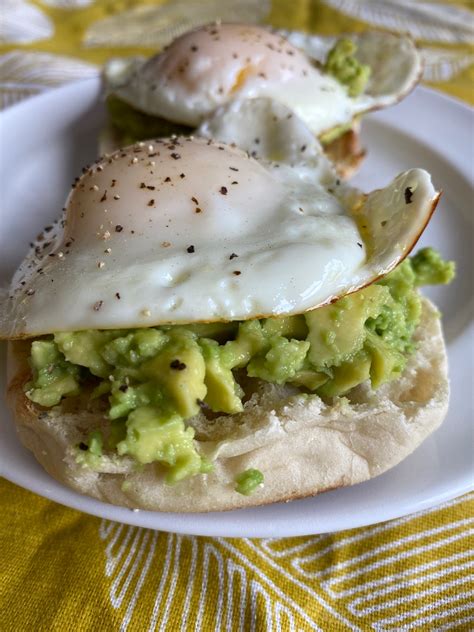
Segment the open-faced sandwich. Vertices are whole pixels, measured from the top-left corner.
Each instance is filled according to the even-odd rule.
[[[298,498],[371,479],[400,462],[437,428],[446,414],[449,393],[445,349],[437,309],[417,291],[421,285],[449,282],[454,267],[429,248],[407,257],[431,216],[439,197],[427,172],[417,168],[402,173],[384,188],[366,195],[340,181],[310,130],[282,105],[269,106],[275,119],[262,143],[281,156],[278,162],[254,158],[236,147],[202,138],[176,137],[139,142],[104,157],[83,170],[67,200],[64,215],[54,227],[47,227],[14,277],[0,320],[0,336],[10,339],[8,397],[21,439],[51,475],[82,493],[122,506],[169,511],[224,510]]]
[[[362,113],[392,105],[402,99],[417,83],[421,74],[421,59],[410,37],[378,32],[368,32],[341,39],[328,51],[323,38],[290,32],[287,39],[282,35],[254,25],[213,24],[187,33],[175,40],[167,49],[147,60],[140,58],[113,59],[105,66],[104,79],[110,124],[102,139],[102,150],[107,151],[149,138],[174,134],[201,134],[203,125],[210,129],[230,108],[234,115],[244,107],[246,117],[254,99],[269,98],[290,108],[322,143],[327,154],[335,164],[340,176],[346,178],[356,170],[365,153],[359,143],[359,123]],[[244,148],[252,155],[260,155],[259,134]],[[214,139],[235,142],[239,139],[227,137]]]

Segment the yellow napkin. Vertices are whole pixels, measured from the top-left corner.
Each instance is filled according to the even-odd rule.
[[[432,510],[361,529],[309,537],[253,540],[180,536],[119,524],[82,514],[39,497],[4,481],[0,481],[0,628],[1,632],[44,631],[90,631],[203,630],[309,631],[382,630],[469,630],[474,628],[474,493]]]
[[[5,481],[0,481],[0,631],[153,630],[304,630],[474,630],[474,517],[474,493],[429,511],[366,528],[311,537],[265,540],[232,539],[179,536],[118,524],[81,514],[29,493]],[[425,82],[474,104],[474,52],[472,46],[472,2],[424,2],[388,0],[293,0],[195,1],[175,0],[165,6],[151,0],[12,0],[3,4],[0,28],[0,100],[4,107],[55,85],[95,75],[100,64],[113,55],[152,54],[154,41],[162,44],[188,27],[219,17],[230,20],[268,22],[278,27],[302,29],[330,35],[376,27],[412,33],[426,58]]]

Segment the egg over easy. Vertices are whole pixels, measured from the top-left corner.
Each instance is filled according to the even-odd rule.
[[[392,268],[411,251],[439,199],[427,172],[416,168],[399,175],[386,188],[366,194],[339,182],[316,140],[301,121],[288,119],[285,107],[275,108],[262,101],[276,119],[263,143],[283,157],[279,162],[256,160],[238,148],[209,140],[189,137],[153,140],[125,148],[102,158],[83,172],[67,199],[65,214],[54,231],[48,229],[17,272],[0,323],[1,337],[25,337],[66,330],[141,327],[163,324],[238,320],[298,313],[312,309],[369,284]],[[296,150],[304,141],[308,144],[304,152]]]
[[[254,25],[214,24],[187,33],[177,39],[163,52],[147,60],[140,58],[114,59],[106,65],[104,73],[107,90],[140,111],[193,127],[200,125],[218,108],[238,99],[270,98],[285,105],[303,120],[312,132],[318,136],[338,126],[350,124],[355,116],[364,112],[394,104],[402,98],[416,85],[421,73],[421,59],[413,43],[408,37],[379,32],[371,32],[351,36],[357,46],[356,58],[363,64],[370,66],[371,74],[365,91],[357,97],[351,97],[344,85],[322,70],[321,62],[328,50],[324,38],[297,33],[289,34],[292,43],[279,34]]]

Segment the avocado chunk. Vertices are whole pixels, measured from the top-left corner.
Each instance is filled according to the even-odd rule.
[[[333,378],[320,387],[317,391],[319,395],[330,397],[343,395],[356,386],[366,381],[370,377],[371,359],[370,354],[364,350],[360,350],[350,360],[343,362],[338,366],[333,369]]]
[[[264,477],[261,471],[256,469],[249,469],[242,472],[236,476],[235,480],[236,484],[235,491],[243,495],[247,496],[253,494],[258,487],[263,485]]]
[[[308,339],[311,345],[307,357],[314,367],[321,368],[340,364],[351,359],[362,347],[366,336],[364,325],[368,318],[378,316],[385,302],[391,300],[389,290],[378,285],[372,285],[360,291],[347,296],[333,304],[325,306],[309,312],[305,316],[307,325],[309,329]]]
[[[317,372],[311,368],[303,368],[295,373],[295,375],[288,381],[295,386],[303,387],[313,392],[329,380],[329,375],[321,372]]]
[[[252,357],[262,350],[266,346],[267,342],[261,323],[257,320],[251,320],[243,322],[239,325],[238,334],[236,339],[228,342],[224,345],[223,356],[223,361],[227,367],[232,369],[245,367],[250,361]]]
[[[160,407],[166,400],[163,390],[156,383],[151,380],[143,383],[139,383],[133,386],[114,381],[111,386],[111,393],[109,399],[110,407],[109,414],[109,418],[113,420],[127,415],[132,411],[139,407],[151,405]]]
[[[106,377],[110,374],[111,367],[104,359],[101,354],[101,349],[106,342],[114,337],[114,332],[105,332],[93,330],[87,330],[76,332],[63,332],[54,334],[54,340],[60,350],[68,361],[74,364],[88,368],[93,375],[100,377]]]
[[[451,261],[444,261],[438,252],[432,248],[428,247],[418,251],[409,261],[416,277],[415,286],[446,284],[450,282],[455,277],[455,263]]]
[[[378,282],[379,286],[388,288],[392,300],[387,300],[381,311],[377,317],[369,317],[366,323],[366,329],[379,337],[390,346],[407,355],[416,349],[411,339],[420,319],[422,306],[419,294],[415,289],[417,277],[412,266],[411,260],[406,260],[393,271]]]
[[[111,366],[135,366],[140,364],[147,359],[156,356],[164,345],[168,342],[168,338],[164,332],[155,328],[145,328],[132,331],[126,335],[115,338],[103,346],[100,353],[103,359]]]
[[[30,400],[42,406],[49,407],[57,405],[63,397],[76,395],[80,392],[79,375],[79,367],[66,361],[53,340],[39,340],[32,343],[31,349],[30,362],[33,372],[33,381],[26,385],[26,394]]]
[[[143,364],[141,368],[142,375],[146,378],[152,380],[161,387],[166,395],[173,403],[178,413],[184,418],[191,417],[199,412],[198,400],[204,400],[207,390],[205,383],[206,368],[203,356],[195,335],[183,328],[179,328],[170,334],[170,339],[157,356]]]
[[[374,334],[389,347],[396,349],[402,353],[410,353],[414,351],[415,347],[412,340],[412,336],[421,316],[421,302],[417,294],[414,292],[410,295],[405,295],[403,302],[398,302],[394,300],[385,305],[379,315],[375,318],[368,318],[365,327],[367,336],[370,332]]]
[[[386,343],[378,336],[368,332],[366,342],[364,347],[369,353],[371,358],[370,373],[371,384],[374,389],[391,380],[399,377],[405,367],[406,361],[404,355],[395,348]]]
[[[333,76],[341,83],[347,87],[349,96],[355,97],[361,94],[364,90],[368,82],[371,72],[370,67],[359,62],[355,56],[357,48],[356,44],[351,39],[343,38],[336,42],[334,46],[329,52],[325,63],[324,70],[329,74]]]
[[[166,477],[167,483],[174,483],[187,477],[197,474],[201,469],[201,458],[196,449],[193,442],[194,432],[193,428],[186,428],[180,415],[170,410],[158,412],[155,407],[140,407],[131,413],[127,420],[127,437],[117,444],[118,455],[130,454],[140,465],[155,462],[165,466],[168,470]]]
[[[282,336],[289,338],[300,340],[305,340],[308,333],[308,327],[304,315],[294,315],[287,317],[278,317],[268,318],[263,321],[262,329],[265,336],[270,338],[276,336]]]
[[[235,379],[231,369],[226,366],[223,360],[223,347],[219,345],[216,341],[208,339],[202,339],[200,343],[205,363],[206,370],[205,377],[205,384],[207,388],[207,393],[204,400],[214,412],[235,413],[240,412],[244,409],[241,400],[243,392]]]
[[[311,343],[309,341],[289,340],[282,336],[276,336],[270,339],[270,346],[269,350],[255,356],[249,363],[247,367],[247,374],[251,377],[258,377],[267,381],[282,384],[294,378],[296,374],[302,367]]]

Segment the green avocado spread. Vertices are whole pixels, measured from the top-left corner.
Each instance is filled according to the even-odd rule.
[[[369,66],[360,63],[355,56],[357,48],[355,43],[351,40],[346,38],[342,38],[336,42],[334,46],[329,52],[323,69],[341,83],[346,86],[349,96],[355,97],[361,94],[367,85],[370,76],[371,70]]]
[[[121,145],[124,146],[143,140],[160,137],[169,137],[173,135],[189,135],[193,133],[193,128],[183,124],[178,123],[140,111],[114,95],[108,95],[106,102],[110,123],[121,132]]]
[[[420,320],[421,300],[416,288],[421,285],[447,283],[454,277],[454,263],[443,261],[436,251],[427,247],[405,261],[381,280],[332,304],[299,315],[225,323],[182,325],[123,330],[61,332],[32,341],[30,360],[33,378],[26,386],[26,396],[43,407],[54,407],[64,399],[86,394],[92,400],[102,400],[110,426],[105,438],[98,428],[77,449],[77,462],[96,469],[103,454],[129,455],[139,465],[155,463],[164,468],[167,483],[175,483],[187,477],[208,471],[213,467],[198,451],[193,428],[186,422],[202,410],[208,414],[234,414],[242,411],[244,391],[238,380],[255,378],[280,385],[289,384],[324,398],[343,395],[367,379],[374,388],[399,377],[415,347],[412,336]],[[263,480],[253,472],[236,481],[239,493],[251,493]]]
[[[256,489],[264,483],[264,477],[262,472],[256,469],[249,469],[242,472],[237,476],[235,480],[236,484],[235,491],[243,495],[249,495],[253,494]]]

